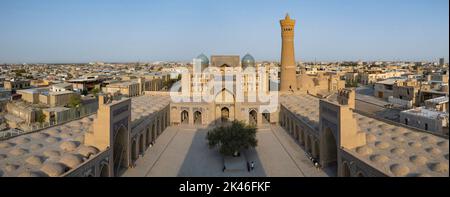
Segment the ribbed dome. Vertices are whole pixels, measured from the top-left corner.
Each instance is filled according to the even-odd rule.
[[[198,57],[197,55],[197,59],[200,59],[201,61],[201,66],[202,70],[207,67],[209,66],[209,60],[207,56],[202,53],[202,55],[201,53]]]
[[[244,69],[248,67],[255,67],[255,59],[250,54],[246,54],[242,59],[242,63],[241,61],[242,66]]]

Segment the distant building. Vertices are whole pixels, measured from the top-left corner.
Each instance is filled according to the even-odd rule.
[[[39,101],[39,96],[42,94],[48,94],[49,90],[48,88],[32,88],[34,89],[17,90],[17,93],[21,95],[22,100],[28,102],[28,103],[37,104],[41,101]]]
[[[45,80],[31,80],[30,85],[36,87],[46,87],[50,85],[51,85],[51,81]]]
[[[0,88],[0,101],[5,101],[5,100],[7,101],[11,99],[11,92],[10,90],[6,90],[2,88]]]
[[[141,77],[136,80],[134,80],[122,82],[111,83],[107,85],[103,88],[102,89],[103,92],[112,94],[119,93],[125,96],[129,97],[133,97],[141,95],[146,91],[157,91],[161,90],[163,85],[162,80],[162,79],[155,77],[151,76],[147,76],[151,79],[146,79],[147,77]]]
[[[0,112],[6,111],[5,110],[6,106],[6,102],[7,104],[11,99],[11,91],[3,89],[4,88],[0,88]]]
[[[51,107],[65,106],[69,104],[71,97],[77,97],[81,96],[77,93],[72,91],[63,91],[59,92],[50,92],[47,94],[41,94],[39,97],[40,104],[41,103],[46,104]]]
[[[374,86],[374,96],[378,98],[387,99],[394,96],[394,86],[399,82],[404,82],[407,80],[404,78],[392,78],[377,82],[376,82]]]
[[[101,83],[107,79],[93,78],[88,78],[86,79],[77,79],[69,80],[68,83],[72,83],[73,85],[73,90],[80,92],[85,91],[90,91],[95,88],[100,86]]]
[[[400,119],[403,124],[414,127],[424,130],[434,132],[438,134],[444,135],[448,135],[448,128],[449,120],[448,107],[449,97],[438,97],[440,98],[431,99],[426,101],[426,106],[408,110],[402,111],[400,114]]]
[[[22,95],[22,100],[32,104],[44,104],[50,106],[48,107],[64,106],[68,104],[72,96],[79,96],[79,94],[75,92],[71,91],[63,91],[53,92],[48,90],[50,89],[46,88],[33,88],[35,89],[18,90],[17,93],[21,95]]]
[[[13,80],[9,81],[5,81],[4,84],[4,88],[7,90],[15,90],[26,89],[31,87],[31,83],[30,80]]]
[[[105,86],[107,87],[103,88],[103,92],[112,94],[119,93],[128,97],[133,97],[141,95],[139,83],[134,81],[128,81],[126,82],[115,83]]]
[[[58,83],[60,84],[56,84],[52,85],[51,91],[54,92],[69,91],[73,91],[73,85],[70,83]]]
[[[410,101],[412,105],[418,105],[419,97],[420,84],[417,80],[409,79],[405,81],[399,81],[393,85],[393,97],[399,99],[403,100]]]
[[[397,77],[401,77],[407,73],[404,71],[396,71],[384,72],[380,70],[375,70],[377,71],[367,71],[363,73],[361,73],[360,78],[360,83],[364,84],[365,85],[373,84],[379,81],[391,78]]]
[[[297,87],[299,92],[303,92],[308,93],[313,95],[324,96],[328,94],[334,93],[341,89],[345,88],[345,80],[341,80],[339,75],[327,73],[327,74],[323,73],[319,73],[316,75],[303,75],[305,74],[300,75],[298,79],[297,80]]]
[[[439,64],[440,66],[444,66],[445,64],[445,59],[444,58],[440,58],[439,60]]]

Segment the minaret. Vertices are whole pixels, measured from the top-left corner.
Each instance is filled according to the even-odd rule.
[[[281,64],[281,70],[280,91],[282,92],[293,91],[297,90],[296,67],[294,49],[294,33],[295,21],[290,18],[289,14],[287,14],[284,20],[280,20],[280,22],[282,33],[282,41]]]

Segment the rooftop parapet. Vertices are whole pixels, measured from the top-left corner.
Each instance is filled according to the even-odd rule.
[[[355,109],[355,92],[353,89],[349,89],[345,88],[338,91],[337,100],[340,105],[345,105],[352,109]]]

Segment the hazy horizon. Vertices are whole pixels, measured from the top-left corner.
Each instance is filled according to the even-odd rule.
[[[1,0],[0,5],[0,63],[72,63],[103,62],[149,62],[162,61],[189,62],[199,54],[213,55],[230,54],[243,56],[247,53],[252,54],[257,61],[279,61],[281,50],[281,40],[279,22],[287,12],[297,21],[295,43],[297,61],[304,62],[322,61],[326,62],[349,61],[422,61],[434,62],[443,57],[448,63],[449,55],[449,0],[304,0],[298,1],[252,0],[240,1],[236,0],[218,1],[197,0],[191,1],[176,0],[130,1],[106,0],[42,0],[38,1],[30,0]]]

